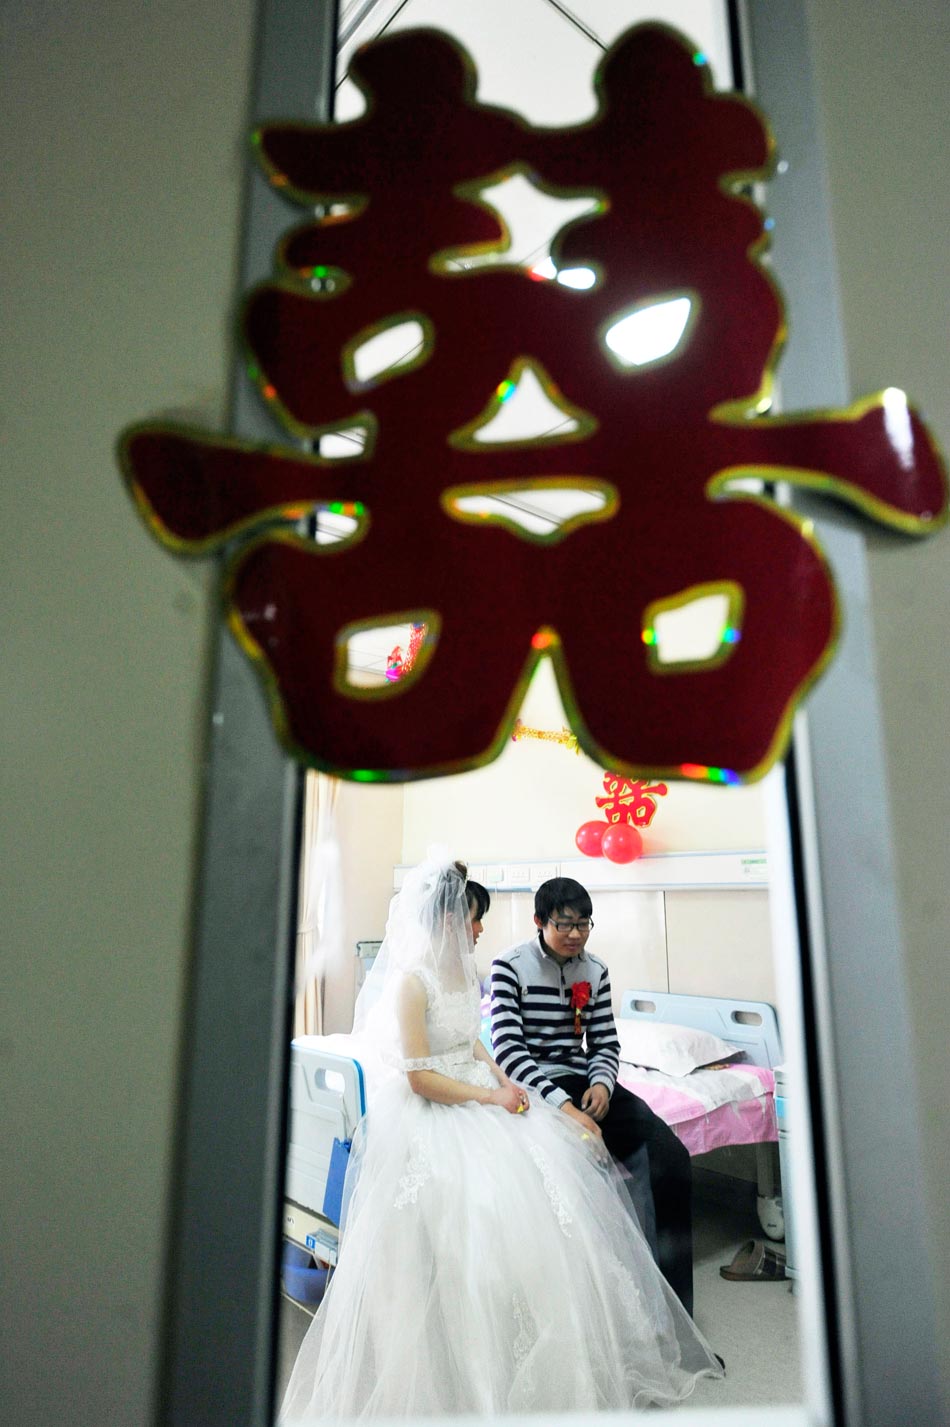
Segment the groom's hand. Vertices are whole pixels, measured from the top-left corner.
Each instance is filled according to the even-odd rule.
[[[606,1086],[599,1082],[588,1087],[582,1096],[581,1105],[582,1110],[588,1113],[595,1121],[600,1122],[605,1116],[609,1108],[610,1098]]]
[[[598,1139],[602,1139],[602,1133],[598,1124],[587,1114],[575,1107],[570,1100],[566,1100],[560,1107],[561,1111],[575,1120],[582,1126],[586,1133]]]

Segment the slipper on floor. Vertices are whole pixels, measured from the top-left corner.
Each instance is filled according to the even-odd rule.
[[[758,1282],[782,1280],[786,1279],[785,1264],[785,1252],[773,1245],[750,1240],[741,1247],[729,1265],[720,1267],[720,1276],[727,1280]]]

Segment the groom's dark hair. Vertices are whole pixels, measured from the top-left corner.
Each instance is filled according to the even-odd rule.
[[[575,879],[558,877],[544,882],[536,891],[534,903],[535,915],[543,922],[548,921],[554,913],[569,907],[580,917],[590,917],[592,913],[592,904],[589,892]]]

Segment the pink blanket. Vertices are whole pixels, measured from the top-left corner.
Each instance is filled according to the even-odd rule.
[[[619,1083],[648,1103],[653,1110],[670,1125],[692,1156],[728,1145],[778,1140],[774,1098],[774,1074],[772,1070],[750,1065],[695,1071],[687,1077],[673,1077],[660,1072],[620,1063]]]

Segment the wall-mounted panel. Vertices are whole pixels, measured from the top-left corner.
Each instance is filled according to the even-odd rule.
[[[767,890],[725,891],[675,891],[665,894],[670,991],[679,993],[739,997],[777,1004]]]

